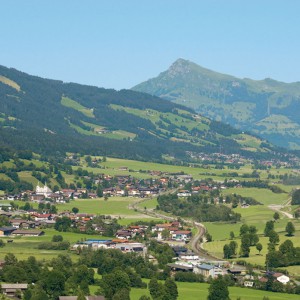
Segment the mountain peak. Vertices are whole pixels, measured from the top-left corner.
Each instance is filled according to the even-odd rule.
[[[167,71],[168,75],[172,76],[173,77],[180,74],[182,75],[191,72],[191,68],[192,62],[189,61],[181,58],[179,58],[171,65]]]

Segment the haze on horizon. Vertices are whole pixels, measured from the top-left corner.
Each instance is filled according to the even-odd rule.
[[[177,58],[183,58],[194,62],[208,69],[242,78],[263,79],[267,77],[286,82],[300,81],[299,68],[300,39],[298,39],[300,28],[298,13],[300,9],[300,2],[295,0],[240,1],[236,0],[220,1],[214,0],[188,1],[171,0],[144,2],[137,0],[124,1],[120,0],[106,1],[91,0],[84,2],[77,0],[61,1],[13,0],[1,2],[1,15],[2,25],[0,29],[1,43],[0,64],[8,67],[12,67],[37,76],[115,89],[128,88],[157,75],[168,68]]]

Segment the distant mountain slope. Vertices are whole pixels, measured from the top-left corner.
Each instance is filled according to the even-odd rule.
[[[127,90],[118,91],[40,78],[23,73],[14,69],[0,67],[0,145],[10,146],[17,149],[26,149],[47,155],[57,155],[68,151],[131,158],[143,160],[154,160],[158,161],[167,156],[185,160],[187,151],[218,151],[221,147],[223,152],[232,153],[242,153],[256,156],[273,152],[273,146],[253,136],[239,132],[231,127],[195,114],[192,109],[143,93]]]
[[[193,108],[197,112],[207,117],[230,124],[242,130],[249,130],[269,140],[277,145],[293,149],[300,149],[300,82],[294,83],[284,83],[269,79],[258,81],[247,79],[241,79],[231,76],[219,73],[203,68],[192,62],[182,59],[178,59],[167,71],[163,72],[156,77],[140,84],[132,88],[134,90],[148,93]]]

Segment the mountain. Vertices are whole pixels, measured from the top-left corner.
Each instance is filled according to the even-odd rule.
[[[277,145],[292,149],[300,149],[300,120],[299,116],[300,106],[300,82],[292,83],[285,83],[269,79],[260,80],[242,79],[208,70],[192,62],[182,59],[178,59],[170,67],[167,71],[163,72],[156,77],[140,84],[132,88],[133,90],[148,93],[194,109],[198,113],[202,115],[231,125],[238,129],[250,131],[268,140]]]
[[[226,153],[241,153],[254,156],[269,154],[274,150],[273,146],[258,138],[241,132],[231,127],[198,115],[191,109],[151,95],[130,90],[123,90],[119,91],[41,78],[12,69],[0,66],[0,147],[7,146],[19,150],[28,150],[44,155],[60,156],[67,152],[88,153],[94,155],[103,155],[142,160],[161,161],[166,158],[187,159],[187,152],[202,152],[213,151],[218,152],[220,148]]]

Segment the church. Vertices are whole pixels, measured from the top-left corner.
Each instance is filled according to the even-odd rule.
[[[38,182],[38,185],[36,187],[36,195],[44,195],[46,198],[52,194],[52,191],[45,183],[44,187],[40,187]]]

